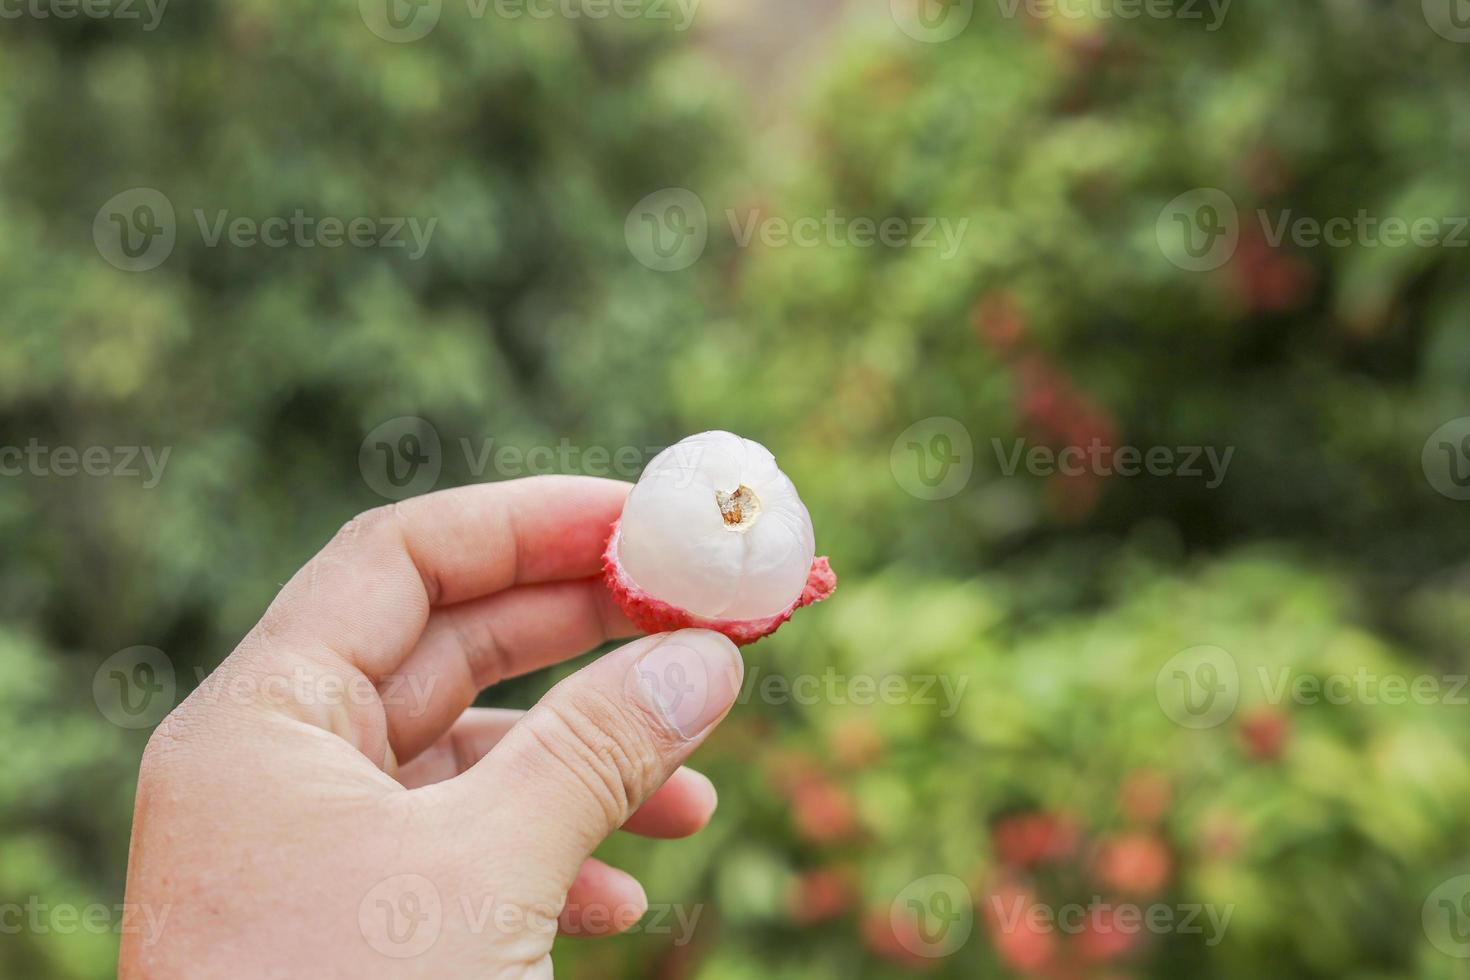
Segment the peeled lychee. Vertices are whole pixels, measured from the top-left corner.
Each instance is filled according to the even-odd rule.
[[[774,632],[798,608],[824,599],[834,591],[837,579],[825,557],[816,557],[811,518],[792,484],[764,446],[724,431],[711,431],[692,436],[664,450],[651,461],[626,501],[621,517],[615,524],[604,555],[604,578],[620,606],[638,627],[652,633],[693,627],[717,630],[742,645]]]

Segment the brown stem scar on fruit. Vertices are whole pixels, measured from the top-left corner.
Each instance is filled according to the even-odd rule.
[[[742,484],[736,491],[730,492],[718,490],[714,493],[725,524],[733,529],[744,530],[754,523],[760,511],[758,498],[750,488]]]

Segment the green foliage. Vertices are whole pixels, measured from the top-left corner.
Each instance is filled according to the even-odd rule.
[[[1280,677],[1320,679],[1364,670],[1381,677],[1415,677],[1414,663],[1356,623],[1357,598],[1335,578],[1279,554],[1247,551],[1172,578],[1140,554],[1116,556],[1110,568],[1121,598],[1104,613],[1060,616],[1041,629],[1020,625],[1012,589],[1002,577],[944,584],[900,567],[874,577],[788,626],[769,649],[753,648],[743,706],[706,749],[703,762],[722,790],[722,816],[709,836],[670,846],[681,854],[640,861],[640,845],[620,840],[607,848],[614,858],[643,866],[651,894],[698,894],[720,926],[722,948],[731,932],[769,939],[714,958],[704,977],[742,977],[756,973],[842,975],[854,924],[866,917],[887,918],[889,901],[909,882],[940,868],[965,880],[983,921],[1022,873],[1057,906],[1097,900],[1206,907],[1224,919],[1222,934],[1143,933],[1123,959],[1160,976],[1338,976],[1403,975],[1438,956],[1418,928],[1419,907],[1429,889],[1453,872],[1470,802],[1470,742],[1453,704],[1279,704]],[[1161,709],[1153,679],[1177,652],[1206,641],[1231,651],[1239,672],[1239,703],[1224,724],[1195,731],[1174,723]],[[1113,890],[1095,866],[1108,841],[1138,833],[1162,842],[1171,869],[1157,891],[1133,896]],[[1040,811],[1077,824],[1081,839],[1044,866],[1021,870],[994,830],[1007,818]],[[836,869],[853,883],[850,901],[834,922],[802,927],[801,879]],[[1005,974],[984,940],[973,940],[936,972],[947,977]],[[1278,758],[1262,757],[1247,733],[1262,710],[1287,718],[1286,748]],[[1166,788],[1157,814],[1142,814],[1125,789],[1142,775]],[[815,803],[821,822],[804,823],[803,778],[831,786],[833,798]],[[907,701],[876,699],[863,680],[903,679]],[[830,677],[820,704],[802,700],[801,677]],[[918,687],[929,676],[959,693],[952,699],[936,684],[929,703]],[[834,943],[824,958],[803,937],[812,932]]]
[[[698,759],[722,793],[716,823],[687,842],[611,841],[606,855],[645,880],[651,899],[700,916],[686,945],[677,922],[602,944],[559,943],[564,976],[772,977],[1040,975],[1105,976],[1451,977],[1455,965],[1426,939],[1420,907],[1435,885],[1460,871],[1470,792],[1463,705],[1283,699],[1279,679],[1447,676],[1466,672],[1460,566],[1470,533],[1419,470],[1425,437],[1464,410],[1467,252],[1447,248],[1271,246],[1256,216],[1463,216],[1467,70],[1462,51],[1425,28],[1415,4],[1234,5],[1219,32],[1184,22],[1007,18],[985,3],[955,41],[923,45],[896,32],[885,11],[854,14],[804,101],[773,127],[756,127],[698,48],[647,22],[473,19],[456,3],[422,42],[390,45],[367,30],[350,2],[201,0],[169,10],[156,33],[112,21],[7,20],[0,50],[0,446],[169,446],[165,479],[0,477],[0,723],[9,753],[0,776],[0,902],[121,902],[133,773],[146,733],[113,729],[92,703],[91,674],[115,650],[146,643],[167,651],[184,694],[239,640],[287,577],[348,517],[379,502],[356,466],[363,435],[396,415],[430,419],[447,448],[439,487],[515,474],[478,471],[458,445],[650,447],[717,426],[766,442],[801,489],[842,588],[749,652],[746,698]],[[995,902],[1084,903],[1096,897],[1233,910],[1222,942],[1174,930],[1111,949],[996,927]],[[292,215],[435,219],[428,250],[209,247],[196,217]],[[1005,476],[1000,461],[1019,439],[1058,450],[1096,438],[1116,445],[1231,449],[1225,479]],[[730,226],[751,215],[820,218],[826,214],[968,221],[955,256],[933,249],[740,245]],[[695,189],[709,212],[710,247],[691,269],[659,274],[635,262],[622,233],[632,203],[671,185]],[[178,212],[178,245],[159,269],[126,274],[100,259],[90,228],[102,202],[135,186],[160,190]],[[951,957],[918,962],[894,933],[888,909],[909,882],[939,871],[959,877],[973,899],[976,934]],[[974,439],[974,476],[956,497],[928,502],[904,492],[889,465],[898,434],[933,415],[959,419]],[[1204,274],[1173,266],[1156,241],[1164,205],[1199,186],[1223,189],[1242,216],[1236,258]],[[1204,644],[1227,650],[1239,675],[1239,704],[1214,728],[1177,725],[1156,682],[1178,653]],[[0,974],[78,978],[110,975],[115,936],[29,930],[0,942]],[[529,704],[553,677],[508,684],[491,703]],[[905,696],[873,700],[889,678]]]
[[[1264,536],[1302,539],[1406,580],[1456,559],[1468,545],[1447,504],[1419,476],[1419,447],[1438,424],[1463,413],[1467,250],[1359,243],[1343,248],[1270,247],[1265,230],[1283,217],[1453,218],[1470,210],[1457,162],[1463,151],[1463,52],[1426,29],[1417,7],[1390,11],[1356,4],[1234,8],[1218,33],[1191,29],[1187,22],[1004,19],[993,4],[978,4],[972,25],[951,43],[895,45],[886,21],[854,40],[813,115],[810,164],[769,194],[771,213],[969,220],[958,257],[923,248],[752,248],[741,277],[744,306],[777,399],[748,410],[755,425],[805,418],[824,438],[872,462],[913,419],[949,414],[975,434],[977,481],[1000,475],[990,439],[1035,429],[1047,393],[1072,381],[1128,445],[1235,447],[1230,479],[1216,490],[1195,479],[1112,480],[1083,529],[1115,531],[1157,517],[1183,529],[1190,547]],[[860,507],[884,528],[961,567],[1069,530],[1075,512],[1040,493],[974,503],[969,509],[934,508],[921,530],[897,500],[881,511],[839,482],[848,513]],[[1186,272],[1167,261],[1155,238],[1160,211],[1175,197],[1200,186],[1224,189],[1240,211],[1240,246],[1233,260],[1213,273]],[[727,392],[704,384],[698,405],[712,414]]]

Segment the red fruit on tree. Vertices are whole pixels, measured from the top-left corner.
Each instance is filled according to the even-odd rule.
[[[1146,824],[1156,824],[1164,818],[1172,802],[1172,788],[1168,778],[1158,771],[1146,769],[1136,771],[1128,775],[1119,789],[1119,805],[1126,819],[1133,823]]]
[[[1130,832],[1101,841],[1093,864],[1095,873],[1099,880],[1112,889],[1131,896],[1148,896],[1158,893],[1168,884],[1173,872],[1173,860],[1168,848],[1157,835],[1147,832]]]
[[[794,921],[804,925],[810,925],[831,920],[841,916],[851,908],[857,896],[857,889],[851,874],[844,868],[827,867],[806,871],[798,877],[788,898],[790,914]]]
[[[798,834],[807,841],[819,844],[830,844],[853,838],[858,832],[858,823],[856,811],[846,790],[825,776],[821,776],[799,783],[792,791],[793,819]]]
[[[1013,883],[1001,883],[993,889],[983,902],[984,921],[997,955],[1010,968],[1024,974],[1037,974],[1055,964],[1059,946],[1057,934],[1046,917],[1033,914],[1036,898],[1029,890]]]
[[[1270,762],[1281,758],[1288,743],[1290,732],[1290,721],[1285,713],[1274,707],[1268,706],[1256,709],[1243,717],[1239,724],[1239,735],[1246,752],[1255,760]]]
[[[829,746],[833,757],[843,766],[856,769],[870,766],[881,757],[884,747],[884,736],[870,717],[854,717],[840,722],[829,737]]]
[[[1040,863],[1065,859],[1075,853],[1081,837],[1080,828],[1071,818],[1059,813],[1045,812],[1030,812],[1004,817],[994,825],[991,832],[993,845],[1002,862],[1019,867],[1029,867]]]
[[[864,915],[861,928],[864,945],[872,952],[882,958],[914,970],[927,970],[935,968],[943,961],[921,955],[914,950],[925,948],[915,923],[903,920],[896,922],[888,909],[871,909]]]
[[[1091,910],[1082,923],[1081,929],[1075,937],[1073,945],[1078,958],[1088,963],[1102,963],[1117,959],[1132,950],[1138,944],[1139,934],[1136,927],[1122,927],[1117,920],[1116,908],[1100,907]]]

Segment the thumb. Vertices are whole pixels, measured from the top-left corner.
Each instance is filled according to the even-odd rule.
[[[515,825],[514,836],[526,855],[568,887],[586,857],[667,780],[733,706],[743,679],[743,659],[731,640],[714,631],[689,629],[644,638],[616,649],[558,684],[464,777],[471,793],[488,800]]]

